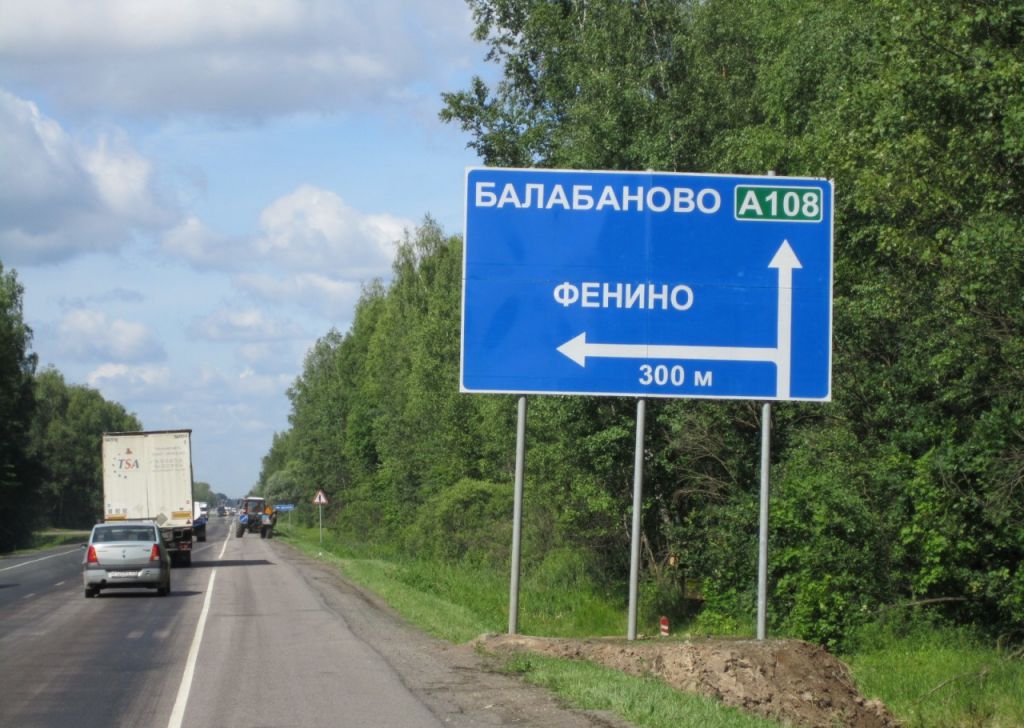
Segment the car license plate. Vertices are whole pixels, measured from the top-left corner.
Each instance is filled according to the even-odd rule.
[[[138,571],[111,571],[108,575],[110,579],[127,578],[133,578],[138,576]]]

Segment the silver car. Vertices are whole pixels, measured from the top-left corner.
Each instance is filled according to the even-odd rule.
[[[83,565],[83,578],[85,598],[95,597],[102,589],[125,588],[154,588],[159,596],[167,596],[170,592],[171,561],[169,552],[161,536],[158,526],[154,522],[137,521],[130,522],[98,524],[94,526],[87,545]]]

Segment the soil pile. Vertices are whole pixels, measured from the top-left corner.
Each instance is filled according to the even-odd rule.
[[[658,677],[679,690],[707,695],[754,713],[799,726],[819,727],[848,726],[852,728],[893,728],[899,725],[880,701],[867,701],[858,691],[845,664],[819,646],[796,640],[705,640],[699,641],[598,639],[580,640],[528,637],[515,635],[483,635],[476,643],[491,652],[522,651],[573,659],[583,659],[634,675]]]

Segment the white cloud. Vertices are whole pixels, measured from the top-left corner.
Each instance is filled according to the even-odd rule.
[[[193,216],[164,236],[160,246],[164,253],[185,259],[194,267],[235,271],[234,286],[255,301],[280,305],[294,304],[318,316],[347,322],[366,282],[390,277],[395,247],[414,223],[392,215],[365,213],[350,206],[336,193],[305,184],[270,203],[260,215],[260,234],[248,239],[219,235]],[[257,310],[235,308],[214,313],[192,324],[193,334],[215,340],[231,339],[251,341],[301,336],[299,325],[257,318]]]
[[[81,145],[70,137],[57,122],[44,116],[36,105],[0,89],[0,157],[7,172],[0,188],[0,258],[9,263],[43,263],[63,260],[84,252],[118,250],[136,230],[151,229],[170,224],[176,214],[160,198],[155,189],[152,165],[134,150],[119,130],[101,137],[95,146]]]
[[[82,150],[83,167],[87,170],[99,198],[111,214],[136,225],[155,226],[166,224],[171,220],[169,214],[156,200],[153,190],[153,165],[133,149],[124,133],[118,130],[111,134],[102,136],[95,147]]]
[[[263,235],[254,245],[259,253],[277,265],[295,271],[326,273],[339,280],[364,280],[385,275],[389,272],[396,242],[401,239],[404,230],[412,226],[409,221],[385,214],[365,214],[351,207],[335,193],[304,184],[292,193],[276,200],[263,211],[260,218]]]
[[[77,309],[67,313],[58,325],[58,340],[62,353],[87,361],[124,362],[132,363],[163,360],[166,356],[163,348],[151,330],[143,324],[121,319],[110,319],[105,313],[87,309]]]
[[[424,96],[423,86],[469,65],[468,56],[480,53],[472,46],[470,12],[462,0],[418,4],[392,0],[268,0],[242,3],[231,0],[99,0],[85,3],[78,0],[3,0],[0,4],[0,77],[43,88],[54,98],[76,108],[158,116],[180,112],[249,117],[263,117],[304,111],[348,110]]]
[[[266,300],[284,301],[303,290],[306,298],[315,291],[314,298],[333,307],[335,302],[352,303],[357,299],[359,283],[378,278],[388,278],[397,243],[413,225],[411,221],[387,214],[365,213],[350,206],[336,193],[310,185],[302,185],[291,193],[272,201],[260,214],[260,233],[249,239],[219,235],[196,217],[190,217],[163,236],[159,246],[165,254],[184,259],[195,268],[247,272],[238,278],[242,287]],[[274,270],[274,275],[260,270]]]
[[[249,367],[238,373],[237,386],[245,396],[253,395],[263,397],[269,397],[280,396],[281,392],[286,390],[294,377],[282,374],[270,375],[258,373]]]
[[[291,303],[314,313],[319,317],[325,317],[334,321],[336,326],[339,321],[348,322],[361,293],[361,282],[336,280],[323,275],[309,273],[293,275],[281,278],[263,274],[247,274],[236,277],[235,284],[241,290],[262,301],[272,303]]]
[[[160,246],[164,253],[174,257],[183,258],[196,269],[228,269],[247,265],[249,251],[245,240],[216,234],[198,218],[191,216],[163,236]]]
[[[301,359],[292,359],[282,355],[282,348],[278,342],[248,342],[237,347],[236,352],[238,359],[244,363],[247,369],[253,369],[264,372],[271,371],[280,373],[285,369],[290,377],[295,374],[301,363]]]
[[[265,342],[269,340],[295,339],[305,334],[297,323],[270,319],[264,311],[254,308],[234,308],[219,310],[192,322],[188,329],[193,336],[214,341],[232,341]]]
[[[117,286],[110,289],[97,292],[86,296],[66,297],[59,299],[60,305],[64,308],[87,308],[94,304],[136,305],[144,301],[145,297],[140,291]]]
[[[88,374],[87,381],[89,385],[103,392],[105,397],[114,401],[125,402],[135,400],[159,400],[166,397],[171,383],[171,373],[167,367],[149,366],[136,366],[108,363],[99,366]]]

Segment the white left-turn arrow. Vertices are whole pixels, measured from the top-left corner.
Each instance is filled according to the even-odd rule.
[[[669,345],[631,344],[611,344],[591,343],[586,341],[586,331],[560,346],[557,350],[584,368],[588,357],[651,359],[704,360],[714,360],[776,362],[776,348]]]
[[[582,367],[586,366],[587,357],[648,359],[704,360],[766,362],[775,364],[777,373],[776,398],[788,398],[790,386],[792,321],[792,270],[803,267],[786,239],[785,239],[767,267],[778,269],[777,346],[772,348],[637,344],[612,344],[587,342],[585,331],[558,347],[558,351]]]

